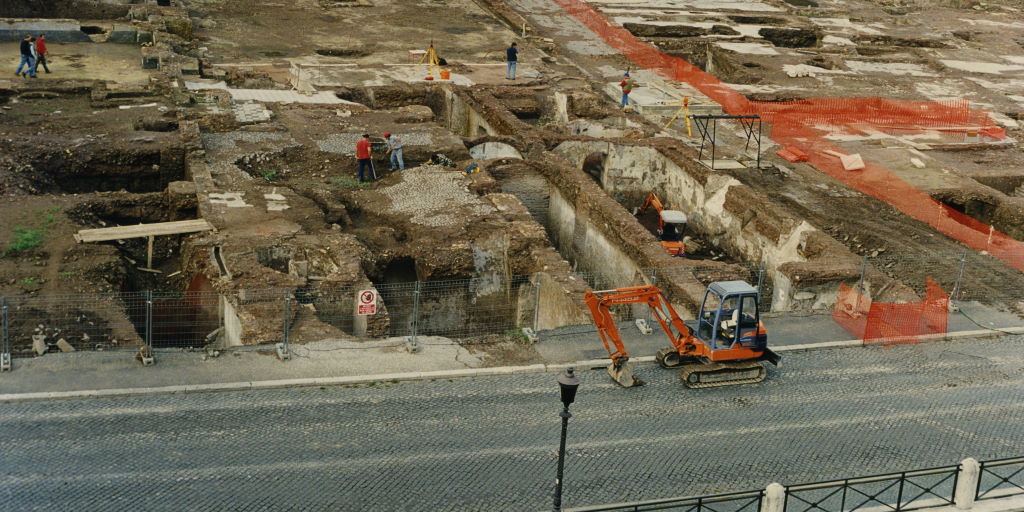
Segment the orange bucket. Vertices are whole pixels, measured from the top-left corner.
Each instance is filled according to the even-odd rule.
[[[449,80],[450,78],[450,71],[446,69],[443,69],[439,71],[440,79],[445,80]]]

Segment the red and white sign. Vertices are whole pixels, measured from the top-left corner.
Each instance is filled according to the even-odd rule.
[[[372,315],[376,314],[377,291],[374,289],[361,290],[358,295],[357,314],[360,315]]]

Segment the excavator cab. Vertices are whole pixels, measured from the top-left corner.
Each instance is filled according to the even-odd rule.
[[[658,222],[657,235],[660,243],[671,256],[678,257],[685,257],[685,245],[682,241],[688,219],[685,213],[679,210],[666,210],[657,195],[652,192],[648,196],[642,206],[636,210],[635,214],[640,215],[649,207],[654,207],[658,215]]]
[[[759,319],[758,302],[759,295],[757,290],[744,281],[713,282],[706,290],[698,318],[697,337],[707,345],[712,351],[737,348],[744,348],[759,351],[767,349],[767,334]]]
[[[682,211],[676,210],[662,210],[660,213],[659,234],[661,241],[672,242],[676,242],[681,241],[685,231],[687,220],[687,216]]]

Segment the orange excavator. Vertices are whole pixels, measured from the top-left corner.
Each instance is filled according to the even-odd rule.
[[[760,382],[766,377],[766,370],[761,361],[767,361],[778,367],[782,358],[767,347],[767,333],[759,318],[757,289],[743,281],[712,282],[706,290],[697,319],[689,324],[682,320],[659,289],[652,285],[646,285],[598,291],[588,290],[584,299],[592,315],[603,343],[610,355],[609,375],[623,387],[641,386],[644,382],[634,376],[629,357],[608,306],[628,304],[647,304],[652,314],[667,335],[672,345],[656,352],[656,361],[664,368],[681,368],[680,380],[688,388],[700,388]]]
[[[651,192],[642,205],[637,211],[635,215],[640,216],[648,207],[653,207],[659,215],[659,223],[657,234],[660,242],[670,255],[680,257],[685,256],[685,246],[682,241],[687,221],[687,216],[683,211],[666,209],[656,194]]]

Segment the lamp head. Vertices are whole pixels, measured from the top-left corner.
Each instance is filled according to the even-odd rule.
[[[580,379],[574,375],[574,368],[568,368],[565,374],[558,377],[557,381],[560,387],[561,397],[561,401],[566,408],[574,402],[577,391],[580,384]]]

